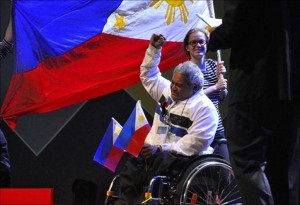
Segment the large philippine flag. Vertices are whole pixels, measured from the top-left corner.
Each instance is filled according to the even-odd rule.
[[[111,171],[114,172],[117,166],[123,155],[123,150],[118,148],[119,147],[114,146],[114,144],[120,133],[122,129],[122,127],[113,117],[103,137],[102,138],[101,142],[98,147],[94,156],[93,160],[104,166]]]
[[[160,65],[162,72],[187,59],[181,46],[184,36],[188,30],[197,26],[206,26],[198,24],[205,24],[195,15],[198,13],[209,16],[206,1],[186,0],[73,0],[63,1],[59,0],[13,0],[16,53],[15,72],[13,76],[1,110],[1,114],[11,127],[15,128],[18,116],[28,113],[44,113],[100,96],[125,88],[139,82],[139,69],[152,33],[162,33],[167,40],[162,53],[163,58]]]
[[[124,125],[122,130],[114,145],[119,148],[126,151],[136,157],[138,156],[144,144],[144,142],[151,128],[150,124],[149,124],[141,106],[140,100],[139,102],[138,100],[134,109]]]

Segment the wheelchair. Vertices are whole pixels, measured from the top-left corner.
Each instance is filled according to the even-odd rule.
[[[222,156],[214,154],[205,154],[197,157],[193,157],[181,171],[179,175],[175,177],[173,177],[162,175],[154,176],[151,181],[145,193],[145,199],[141,204],[154,205],[210,205],[233,204],[242,204],[241,197],[232,169],[228,161],[224,160]],[[117,174],[112,181],[108,190],[105,205],[113,205],[113,201],[117,199],[120,193],[120,189],[115,192],[115,186],[117,183],[119,177]]]

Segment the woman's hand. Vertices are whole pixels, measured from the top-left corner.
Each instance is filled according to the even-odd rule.
[[[224,61],[218,61],[217,64],[217,75],[219,79],[220,74],[224,75],[226,73],[226,69],[224,65]]]
[[[216,90],[218,91],[227,89],[227,79],[221,78],[220,77],[215,85]]]

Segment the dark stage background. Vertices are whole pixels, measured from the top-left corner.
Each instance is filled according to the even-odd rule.
[[[96,192],[97,204],[103,204],[106,191],[114,175],[117,174],[128,157],[126,153],[114,174],[97,163],[93,161],[93,156],[110,121],[112,116],[123,125],[126,121],[135,105],[137,99],[141,99],[145,111],[149,122],[152,123],[152,116],[148,114],[154,112],[154,103],[149,97],[140,84],[138,84],[129,88],[101,97],[94,99],[53,112],[45,114],[34,114],[21,117],[16,130],[12,131],[4,122],[1,126],[5,134],[8,141],[12,172],[13,187],[49,187],[54,188],[54,201],[58,204],[68,204],[72,203],[74,195],[72,191],[72,186],[74,182],[79,180],[79,185],[90,192]],[[1,105],[2,105],[13,71],[13,54],[9,54],[5,60],[1,62],[0,75],[1,93]],[[0,11],[1,39],[2,39],[8,22],[10,10],[10,0],[1,0],[0,5]],[[215,0],[215,6],[216,18],[222,17],[222,10],[223,0]],[[221,106],[223,116],[226,116],[226,101]],[[223,60],[227,63],[228,51],[223,53]],[[89,185],[97,185],[97,191],[94,186]],[[168,71],[165,75],[169,75]]]

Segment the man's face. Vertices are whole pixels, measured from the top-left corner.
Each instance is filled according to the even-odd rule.
[[[181,74],[179,73],[175,73],[172,78],[171,85],[171,96],[174,101],[183,101],[187,99],[193,95],[194,91],[193,86],[188,84],[186,81],[185,77]]]

